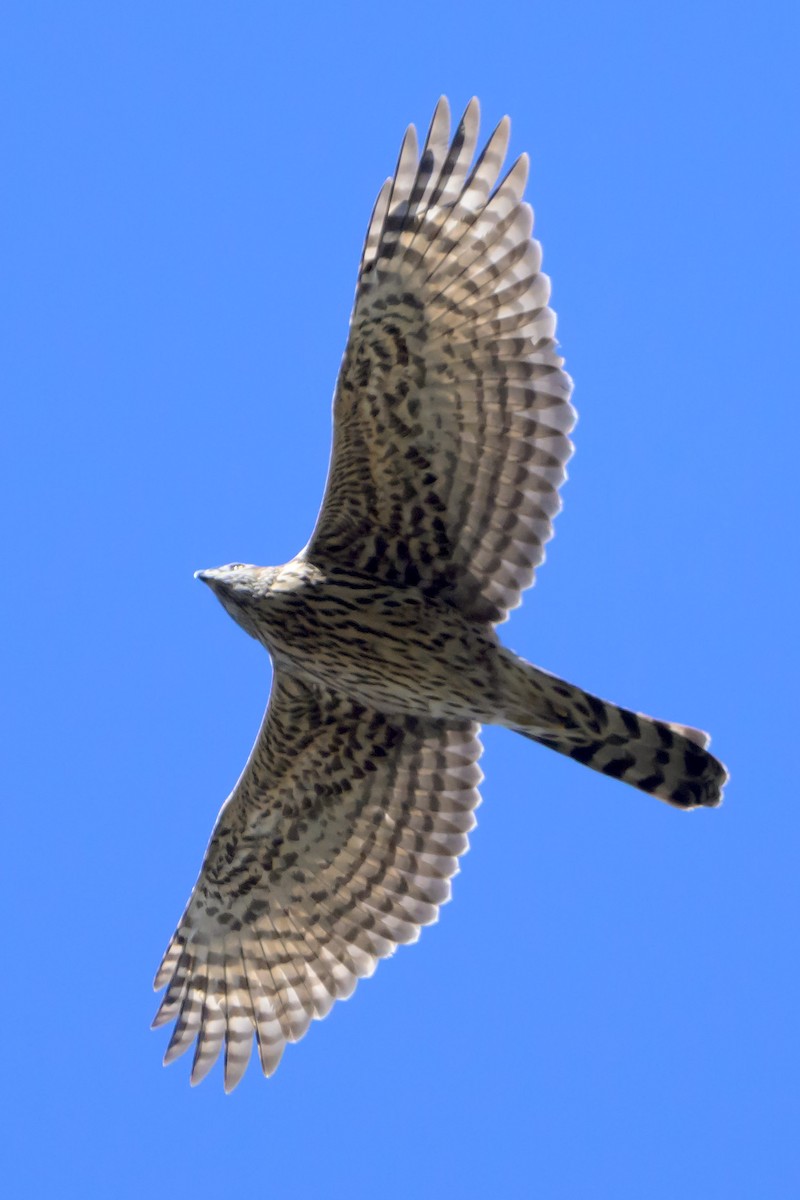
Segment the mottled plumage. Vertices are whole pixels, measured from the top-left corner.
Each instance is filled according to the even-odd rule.
[[[500,724],[682,808],[718,805],[726,775],[701,732],[617,708],[525,662],[501,645],[496,632],[543,559],[571,446],[571,384],[556,350],[554,319],[529,206],[522,202],[528,160],[522,155],[498,184],[510,126],[503,120],[477,159],[478,104],[472,100],[451,142],[448,105],[441,100],[420,155],[413,127],[406,134],[395,175],[381,189],[366,236],[349,336],[334,401],[334,446],[329,480],[316,528],[307,547],[283,568],[232,566],[199,573],[242,627],[269,649],[275,680],[262,728],[242,776],[220,812],[196,887],[157,974],[156,987],[168,987],[155,1023],[176,1022],[165,1060],[170,1062],[197,1041],[191,1081],[202,1079],[225,1046],[225,1088],[235,1087],[248,1062],[254,1032],[264,1073],[274,1072],[283,1050],[401,943],[413,941],[446,899],[479,802],[479,723]]]

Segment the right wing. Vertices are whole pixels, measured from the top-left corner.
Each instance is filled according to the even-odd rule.
[[[197,1039],[191,1079],[196,1084],[207,1074],[225,1044],[225,1088],[235,1087],[247,1067],[254,1031],[263,1070],[268,1076],[276,1069],[286,1043],[301,1038],[312,1018],[325,1016],[336,999],[351,995],[358,978],[372,974],[379,959],[393,953],[397,944],[416,940],[420,927],[437,919],[439,905],[450,897],[449,879],[457,870],[457,858],[467,847],[479,795],[481,745],[476,724],[387,717],[276,671],[270,702],[248,764],[218,818],[197,884],[156,976],[156,989],[169,985],[153,1024],[177,1020],[164,1060],[171,1063]]]

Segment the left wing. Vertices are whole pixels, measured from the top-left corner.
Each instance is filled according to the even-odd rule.
[[[540,270],[542,250],[531,237],[533,212],[522,200],[528,169],[524,154],[500,180],[509,134],[508,119],[501,122],[472,166],[479,125],[478,101],[472,100],[450,144],[448,102],[441,100],[420,157],[413,125],[406,134],[395,175],[380,192],[366,236],[348,342],[334,400],[334,441],[329,478],[319,518],[306,552],[311,561],[346,565],[390,584],[414,584],[460,608],[470,619],[498,622],[516,605],[544,555],[572,447],[568,437],[576,416],[569,402],[571,386],[555,344],[555,316],[548,306],[549,280]]]
[[[478,726],[408,718],[391,718],[277,672],[263,725],[244,772],[220,813],[197,883],[158,972],[154,987],[168,987],[153,1024],[177,1021],[164,1060],[171,1063],[197,1039],[191,1078],[195,1084],[207,1074],[225,1045],[225,1088],[230,1091],[245,1073],[255,1032],[263,1072],[269,1076],[276,1068],[287,1042],[299,1040],[313,1018],[321,1018],[399,944],[416,940],[421,926],[436,920],[439,905],[450,897],[449,879],[457,870],[457,858],[467,847],[480,780]]]

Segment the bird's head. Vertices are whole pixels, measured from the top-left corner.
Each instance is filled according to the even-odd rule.
[[[254,604],[269,591],[276,572],[275,568],[254,566],[250,564],[234,563],[220,567],[195,572],[195,577],[209,586],[233,619],[253,637],[259,637],[253,621],[252,612]]]

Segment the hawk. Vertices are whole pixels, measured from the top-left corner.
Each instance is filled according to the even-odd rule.
[[[224,1048],[224,1085],[230,1091],[243,1076],[255,1038],[264,1074],[274,1073],[284,1050],[402,943],[413,942],[446,900],[479,803],[480,723],[503,726],[683,809],[718,805],[727,775],[702,732],[616,707],[522,660],[502,645],[496,632],[542,562],[572,446],[571,380],[563,369],[530,206],[522,201],[529,163],[523,154],[501,178],[511,126],[502,119],[475,161],[480,107],[471,100],[451,141],[448,103],[440,100],[420,154],[413,125],[405,135],[396,170],[379,193],[366,235],[349,335],[335,393],[332,460],[323,504],[309,544],[280,568],[235,564],[198,573],[234,619],[270,653],[275,674],[268,706],[251,756],[218,817],[196,886],[157,973],[155,987],[167,989],[154,1024],[176,1021],[164,1062],[171,1062],[196,1042],[191,1081],[201,1081]]]

